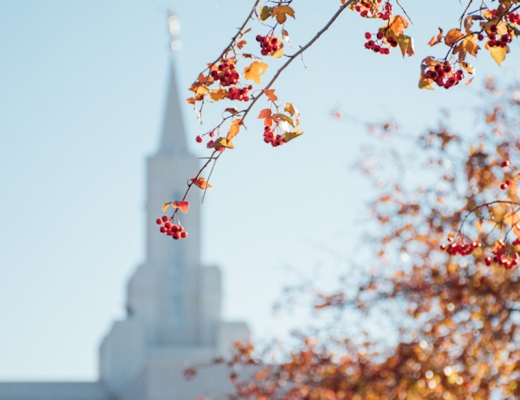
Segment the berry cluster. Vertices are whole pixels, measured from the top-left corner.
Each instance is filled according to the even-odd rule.
[[[157,218],[156,222],[160,227],[160,232],[172,237],[175,240],[187,238],[188,234],[181,225],[172,224],[169,219],[166,215],[161,218]]]
[[[491,25],[488,29],[484,31],[488,37],[487,46],[492,47],[507,47],[509,43],[511,43],[513,39],[513,35],[512,31],[508,30],[507,34],[498,35],[498,29],[497,25]],[[480,41],[484,40],[484,35],[481,33],[477,35]],[[516,22],[516,17],[514,17],[514,18]]]
[[[508,16],[509,21],[513,24],[520,24],[520,14],[518,13],[510,13]]]
[[[501,266],[507,269],[511,269],[517,266],[520,260],[518,253],[514,252],[511,256],[507,252],[505,243],[500,241],[498,247],[493,250],[494,256],[492,257],[486,257],[484,260],[486,266],[491,266],[492,262]],[[513,247],[514,246],[520,245],[520,239],[516,238],[512,243]]]
[[[378,32],[376,36],[377,40],[376,41],[372,40],[372,35],[370,32],[366,32],[365,37],[367,41],[364,46],[367,49],[374,51],[375,53],[386,54],[390,54],[390,47],[386,47],[383,41],[384,36],[382,32]],[[389,45],[389,46],[393,47],[397,47],[398,45],[397,41],[393,37],[389,37],[385,39]]]
[[[461,242],[456,243],[452,243],[448,245],[440,245],[440,249],[447,252],[450,255],[459,255],[466,256],[472,254],[474,250],[481,247],[481,243],[477,242],[467,243]]]
[[[248,87],[243,88],[239,88],[233,87],[229,89],[229,92],[228,97],[230,100],[249,101],[250,97],[249,96],[248,90],[250,90],[253,88],[250,84]]]
[[[429,70],[425,72],[424,77],[432,80],[439,86],[448,89],[458,84],[464,78],[464,74],[461,69],[455,70],[450,64],[448,60],[444,63],[438,63],[434,65],[430,66]]]
[[[271,128],[272,127],[266,126],[264,129],[264,142],[266,143],[270,143],[273,147],[277,147],[282,145],[286,142],[285,141],[281,136],[280,134],[275,135]]]
[[[267,36],[257,35],[256,37],[256,41],[259,42],[261,49],[261,54],[265,56],[270,55],[274,53],[279,50],[280,46],[278,45],[280,44],[278,38],[277,38],[273,36]]]
[[[365,1],[361,1],[360,4],[356,5],[355,10],[360,13],[360,17],[371,18],[378,18],[384,20],[389,20],[392,13],[392,6],[387,2],[384,6],[382,10],[375,13],[368,13],[374,7],[369,2]],[[377,0],[378,4],[382,3],[382,0]]]
[[[212,78],[216,81],[219,80],[222,86],[228,86],[233,85],[237,83],[239,79],[239,75],[236,71],[234,62],[229,60],[225,61],[218,66],[218,70],[212,70],[211,73]]]

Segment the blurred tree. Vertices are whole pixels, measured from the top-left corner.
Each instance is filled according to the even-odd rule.
[[[476,113],[476,134],[464,135],[454,132],[445,117],[439,127],[422,134],[417,140],[400,132],[399,124],[392,122],[370,125],[369,132],[377,138],[408,143],[391,147],[401,149],[388,152],[389,144],[371,146],[359,168],[373,181],[377,196],[370,206],[371,214],[367,222],[367,236],[363,239],[370,257],[367,268],[353,267],[363,271],[358,280],[352,272],[339,290],[323,293],[310,286],[297,288],[302,295],[311,293],[319,330],[295,335],[298,345],[282,356],[280,363],[264,364],[271,354],[281,350],[239,345],[233,361],[234,366],[255,364],[259,367],[252,379],[241,380],[232,375],[238,399],[420,399],[431,398],[454,399],[481,399],[498,398],[517,399],[520,395],[520,277],[518,269],[520,205],[516,183],[520,176],[515,166],[520,163],[520,85],[514,83],[502,89],[490,78],[486,85],[487,108]],[[363,316],[356,332],[341,330],[340,317],[324,318],[332,312]],[[390,321],[393,328],[381,334],[385,321]],[[410,171],[414,171],[416,179],[410,179]]]

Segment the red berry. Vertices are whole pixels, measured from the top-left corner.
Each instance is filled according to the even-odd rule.
[[[158,218],[157,217],[156,222],[159,226],[160,225],[163,223],[162,219]]]
[[[165,233],[167,231],[165,227],[162,226],[160,229],[160,232]]]
[[[504,160],[501,164],[501,167],[504,168],[508,167],[510,164],[508,160]]]
[[[201,136],[199,134],[196,138],[196,141],[199,143],[201,143],[203,140]]]
[[[174,232],[172,235],[172,236],[174,240],[178,240],[180,238],[181,234],[178,232]]]
[[[500,187],[502,190],[506,190],[508,186],[506,183],[502,183],[500,186]]]
[[[377,35],[377,39],[381,40],[383,38],[383,34],[382,32],[378,32]]]
[[[162,218],[163,223],[164,222],[168,221],[168,216],[164,215]]]
[[[486,257],[484,260],[486,266],[489,266],[487,267],[491,266],[491,259],[490,257]]]
[[[371,33],[367,32],[365,34],[365,38],[368,40],[370,40],[372,37]]]
[[[188,234],[186,231],[182,231],[180,234],[181,238],[187,238]]]

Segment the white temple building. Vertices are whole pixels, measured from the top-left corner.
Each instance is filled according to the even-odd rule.
[[[228,356],[234,341],[246,339],[249,332],[246,323],[223,321],[221,313],[222,294],[221,285],[221,273],[218,267],[203,267],[201,263],[200,195],[198,191],[190,192],[190,211],[181,217],[184,227],[189,233],[189,238],[177,241],[159,232],[155,220],[161,213],[161,205],[167,201],[183,198],[187,180],[199,167],[199,161],[188,149],[176,82],[174,65],[172,60],[168,95],[160,143],[157,153],[147,159],[146,230],[146,259],[136,270],[129,280],[127,290],[127,317],[123,320],[114,322],[99,347],[99,380],[95,382],[66,382],[62,383],[28,382],[0,382],[0,400],[193,400],[200,397],[221,398],[231,389],[228,368],[222,364],[199,369],[197,377],[187,382],[181,372],[188,365],[210,364],[214,358]]]

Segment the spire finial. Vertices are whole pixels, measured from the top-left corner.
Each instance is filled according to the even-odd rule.
[[[180,25],[180,21],[172,9],[168,10],[168,25],[169,33],[171,37],[170,48],[171,50],[176,51],[180,50],[182,46],[182,42],[177,38],[180,34],[181,30]]]

